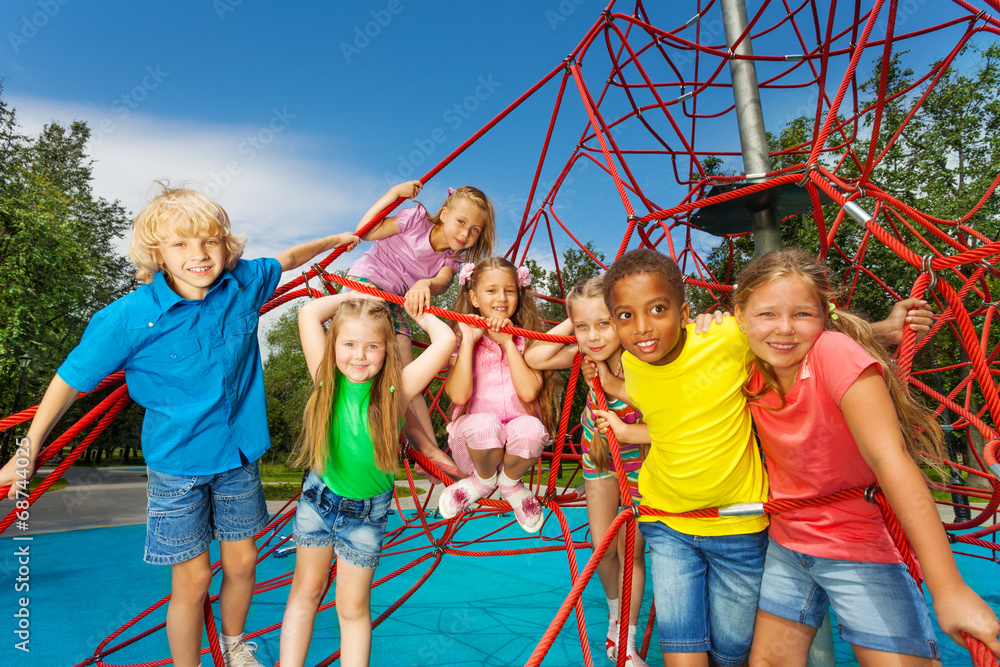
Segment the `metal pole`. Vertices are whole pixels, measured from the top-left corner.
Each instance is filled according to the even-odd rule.
[[[730,58],[730,68],[744,167],[749,184],[765,180],[762,175],[771,171],[771,167],[754,60]],[[748,21],[744,0],[722,0],[721,6],[727,43],[732,53],[753,56],[751,40],[748,35],[734,50],[733,45],[746,30]],[[753,229],[756,256],[781,248],[781,236],[773,207],[754,213],[753,220]]]
[[[755,64],[752,60],[730,58],[730,68],[737,119],[744,165],[748,184],[765,180],[762,175],[772,171],[764,123]],[[748,23],[745,0],[720,0],[727,43],[732,54],[753,56],[751,40],[748,35],[734,48],[735,41],[746,31]],[[781,236],[774,209],[770,207],[754,213],[752,225],[755,245],[755,257],[781,248]],[[835,667],[836,663],[833,650],[832,628],[828,611],[823,625],[817,633],[809,653],[809,667]]]

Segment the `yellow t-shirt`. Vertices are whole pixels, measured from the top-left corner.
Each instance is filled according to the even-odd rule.
[[[703,335],[693,335],[693,325],[688,326],[685,344],[678,359],[663,366],[649,365],[625,351],[622,356],[626,393],[648,425],[652,444],[639,476],[638,485],[643,505],[668,512],[681,512],[736,503],[765,501],[768,494],[767,480],[752,431],[750,415],[742,389],[747,376],[750,353],[747,341],[732,318]],[[768,525],[767,516],[702,518],[643,517],[644,521],[661,520],[678,532],[700,536],[743,534],[761,531]]]

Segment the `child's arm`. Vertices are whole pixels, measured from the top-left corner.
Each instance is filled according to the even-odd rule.
[[[612,430],[619,442],[635,444],[651,444],[651,439],[647,423],[627,424],[620,419],[616,413],[610,411],[596,410],[593,412],[597,418],[595,425],[606,438],[608,430]]]
[[[404,306],[407,310],[411,310],[418,313],[422,313],[426,307],[431,306],[431,296],[441,294],[448,290],[454,278],[455,272],[451,267],[445,266],[440,269],[436,275],[430,278],[419,280],[406,292]]]
[[[453,360],[445,385],[445,392],[454,405],[464,405],[471,399],[473,390],[472,367],[473,360],[472,355],[475,344],[483,334],[483,329],[459,322],[458,326],[462,336],[457,355]]]
[[[26,457],[17,452],[0,471],[0,487],[12,484],[7,498],[16,499],[19,489],[23,493],[34,472],[35,462],[44,442],[57,422],[76,399],[80,393],[56,375],[50,383],[26,434],[29,445]]]
[[[958,631],[963,630],[983,641],[996,655],[1000,656],[1000,643],[997,639],[1000,625],[995,614],[983,600],[965,584],[958,570],[933,500],[918,468],[907,453],[902,435],[894,419],[885,420],[885,415],[895,415],[895,409],[884,381],[875,368],[868,367],[843,395],[840,406],[852,434],[864,459],[873,470],[890,504],[907,534],[921,564],[940,628],[960,645],[965,645]]]
[[[281,265],[282,271],[288,271],[300,267],[317,255],[343,245],[348,245],[348,252],[358,245],[360,240],[356,235],[347,232],[336,234],[299,244],[283,251],[275,257]]]
[[[326,342],[326,330],[323,324],[335,315],[341,303],[350,298],[370,298],[362,293],[345,291],[341,293],[323,297],[308,302],[299,310],[298,317],[300,340],[310,378],[314,378],[324,355]],[[388,344],[395,344],[392,340]]]
[[[897,345],[901,343],[904,332],[907,326],[916,333],[918,341],[928,332],[933,322],[933,312],[927,308],[927,301],[913,298],[908,298],[895,303],[889,316],[883,321],[871,323],[873,332],[880,342],[886,345]]]
[[[554,370],[568,368],[572,366],[574,358],[578,353],[578,346],[574,344],[565,344],[536,340],[531,342],[525,350],[523,357],[529,367],[538,370]],[[573,335],[573,326],[571,320],[567,319],[548,331],[551,335]]]
[[[418,195],[423,185],[420,181],[411,181],[396,185],[383,195],[365,214],[355,230],[359,231],[365,226],[380,212],[387,206],[402,197],[409,199]],[[365,241],[372,241],[390,237],[398,233],[399,229],[396,216],[388,216],[377,226],[360,238]]]
[[[412,362],[402,370],[402,395],[403,405],[408,404],[413,397],[419,395],[435,376],[446,364],[455,347],[456,336],[452,328],[436,317],[426,312],[418,315],[411,312],[411,316],[427,333],[430,338],[431,344]]]

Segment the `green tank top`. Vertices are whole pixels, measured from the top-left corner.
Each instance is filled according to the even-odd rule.
[[[336,385],[328,438],[328,459],[322,477],[328,488],[341,497],[353,499],[368,499],[390,490],[393,486],[394,474],[384,472],[378,468],[375,462],[373,445],[368,425],[368,413],[372,381],[361,383],[353,383],[338,372],[335,379]]]

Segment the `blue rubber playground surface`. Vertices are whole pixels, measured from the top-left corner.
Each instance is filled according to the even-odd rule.
[[[142,559],[145,525],[40,533],[29,542],[0,537],[0,589],[4,589],[0,654],[0,663],[47,667],[71,666],[86,660],[104,638],[169,592],[170,568],[143,564]],[[374,633],[372,665],[392,667],[411,665],[499,666],[525,664],[570,589],[570,578],[565,550],[524,555],[479,557],[445,555],[439,567]],[[967,581],[994,607],[1000,610],[1000,564],[961,556],[958,563]],[[594,665],[611,665],[602,652],[606,605],[596,576],[583,595]],[[162,659],[169,655],[165,633],[161,630],[105,658],[107,665],[123,665]],[[427,573],[432,557],[373,590],[373,617],[377,617]],[[542,664],[556,667],[584,664],[575,619],[571,616]],[[284,587],[255,596],[247,627],[254,631],[281,621],[288,588]],[[525,537],[515,524],[491,537],[504,540],[468,548],[491,550],[562,544],[553,516],[539,537],[514,542],[504,539]],[[316,664],[339,648],[339,637],[334,609],[318,616],[308,664]],[[425,538],[405,543],[384,558],[375,578],[383,576],[429,552]],[[17,621],[8,610],[17,610],[19,597],[29,597],[30,639],[28,654],[14,648]],[[510,516],[476,519],[457,533],[460,540],[473,539],[509,524]],[[295,556],[267,559],[258,567],[258,582],[292,571]],[[278,630],[256,637],[261,662],[270,666],[278,659]],[[29,592],[14,592],[19,567],[15,551],[26,544],[30,546]],[[967,652],[941,635],[944,665],[971,665]],[[585,510],[568,507],[565,511],[576,541],[584,540]],[[165,620],[165,605],[121,636],[129,638]],[[835,636],[838,666],[856,664],[849,647]],[[648,658],[649,665],[662,665],[655,637]],[[590,550],[577,550],[581,571]],[[390,520],[390,529],[401,525],[395,512]],[[644,618],[652,596],[647,585]]]

